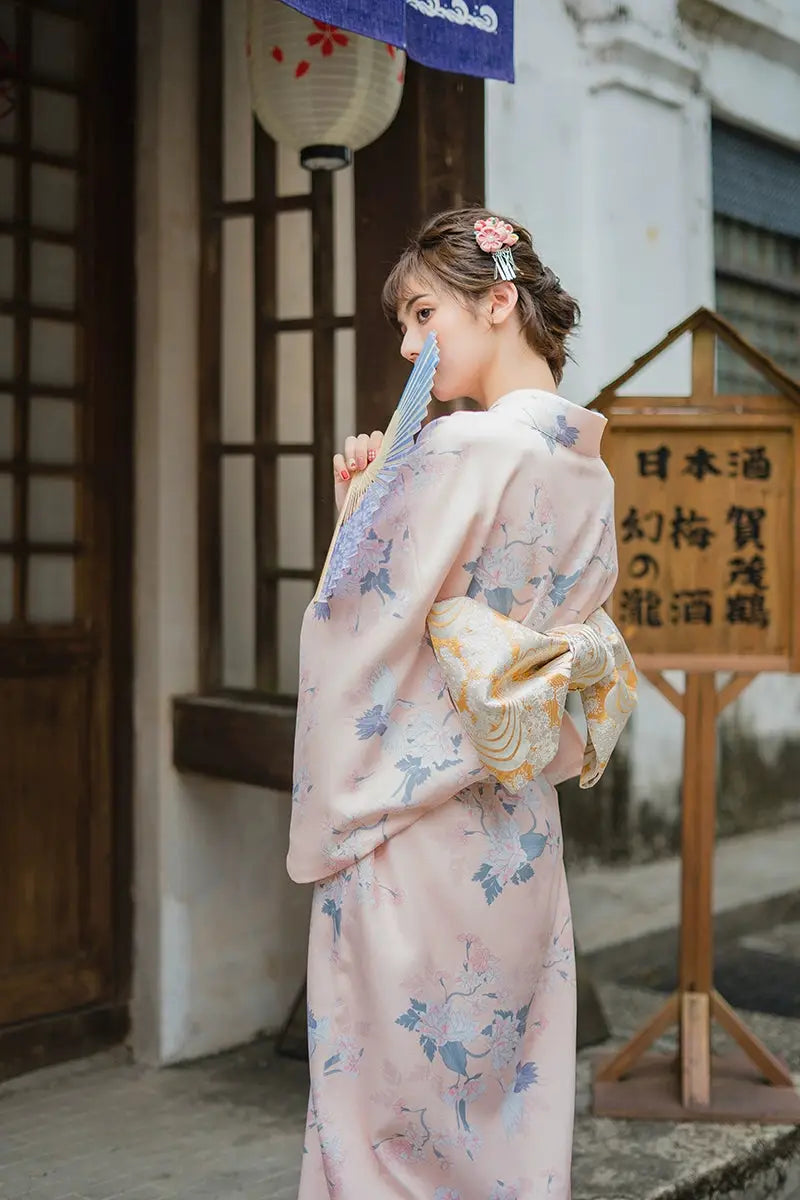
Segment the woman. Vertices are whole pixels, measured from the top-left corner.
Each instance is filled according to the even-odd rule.
[[[566,1200],[569,1194],[575,1063],[575,974],[555,783],[579,772],[587,785],[598,777],[633,704],[636,677],[623,643],[600,607],[616,580],[612,481],[598,453],[605,419],[556,395],[578,307],[536,255],[528,231],[478,208],[435,216],[408,247],[385,283],[383,305],[402,336],[402,355],[414,363],[432,329],[441,350],[433,394],[444,403],[469,395],[483,411],[453,413],[425,426],[324,605],[310,605],[303,628],[289,872],[296,881],[315,881],[308,972],[311,1094],[299,1200],[400,1200]],[[333,462],[340,507],[353,478],[381,453],[381,434],[349,438]],[[563,710],[566,691],[581,686],[590,731],[587,750]]]

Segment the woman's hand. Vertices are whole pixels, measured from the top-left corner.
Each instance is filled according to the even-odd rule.
[[[333,461],[335,484],[335,496],[337,511],[342,507],[352,478],[365,470],[369,463],[373,461],[381,447],[384,435],[379,431],[375,431],[370,435],[363,434],[348,437],[345,442],[344,453],[339,453],[334,456]]]

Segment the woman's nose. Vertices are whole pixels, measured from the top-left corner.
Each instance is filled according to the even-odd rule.
[[[401,354],[407,361],[414,363],[419,353],[419,349],[414,336],[413,331],[410,330],[404,335],[401,346]]]

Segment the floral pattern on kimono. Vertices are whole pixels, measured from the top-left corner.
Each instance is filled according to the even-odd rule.
[[[587,639],[568,632],[605,602],[616,579],[612,482],[598,451],[605,418],[544,392],[520,391],[503,398],[486,413],[454,413],[425,427],[391,488],[359,532],[360,541],[320,612],[310,606],[303,619],[289,869],[293,879],[315,882],[308,959],[310,1099],[299,1200],[568,1200],[574,1095],[575,967],[555,781],[583,772],[587,783],[600,774],[635,693],[632,669],[619,645],[600,653],[608,629],[599,617]],[[530,714],[547,714],[546,752],[531,748],[525,768],[503,779],[486,748],[495,714],[515,711],[514,662],[530,653],[538,664],[525,685]],[[587,749],[562,708],[573,673],[595,738]],[[478,679],[470,678],[472,629],[481,637]],[[493,644],[504,665],[496,682],[491,667]],[[468,704],[485,705],[489,716],[472,713]],[[601,678],[590,673],[595,649]]]
[[[496,781],[491,783],[479,784],[459,798],[463,808],[470,813],[472,820],[463,822],[460,827],[463,838],[483,838],[482,861],[471,879],[482,888],[487,904],[492,904],[508,885],[520,886],[534,878],[537,860],[545,853],[555,857],[561,852],[561,832],[546,819],[542,829],[538,828],[540,819],[524,795],[516,796],[510,794]]]

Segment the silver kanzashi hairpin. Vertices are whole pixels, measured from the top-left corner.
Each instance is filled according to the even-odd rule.
[[[495,263],[495,278],[511,281],[517,277],[517,271],[511,249],[520,240],[511,225],[497,217],[490,217],[475,222],[475,236],[480,249],[491,254]]]

